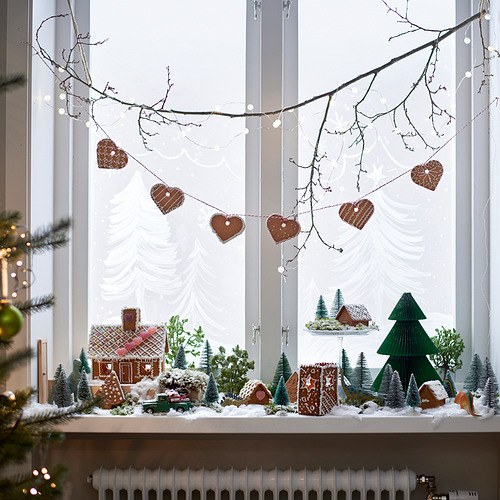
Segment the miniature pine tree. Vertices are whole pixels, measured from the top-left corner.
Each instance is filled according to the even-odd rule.
[[[178,350],[176,355],[174,364],[174,368],[177,368],[185,370],[187,367],[185,353],[183,344],[181,344]]]
[[[404,293],[388,318],[396,321],[376,353],[390,355],[387,363],[391,364],[392,368],[399,373],[400,379],[404,387],[408,386],[411,374],[414,374],[417,383],[420,387],[424,382],[431,380],[440,380],[439,376],[427,357],[427,354],[437,354],[438,350],[421,325],[419,320],[427,318],[426,317],[410,293]],[[373,390],[378,391],[385,367],[379,372],[372,386]]]
[[[476,351],[472,357],[471,362],[468,369],[464,383],[464,389],[472,392],[477,391],[480,387],[481,377],[483,370],[483,366],[480,357]]]
[[[385,405],[391,408],[395,409],[400,408],[404,408],[406,404],[405,396],[403,388],[399,374],[397,370],[395,370],[392,376],[387,396],[385,400]]]
[[[66,375],[64,369],[61,365],[61,369],[58,377],[55,383],[53,394],[53,401],[59,408],[64,407],[69,407],[72,403],[72,395]]]
[[[366,358],[363,352],[361,352],[358,358],[356,366],[353,372],[353,377],[352,384],[355,386],[364,390],[370,390],[373,382],[370,371],[367,364]]]
[[[344,303],[344,299],[342,293],[340,289],[337,289],[335,295],[334,299],[333,304],[330,310],[330,318],[335,319],[340,309]]]
[[[443,385],[448,395],[448,397],[453,398],[457,395],[457,392],[455,384],[450,370],[447,370],[443,383]]]
[[[490,361],[487,356],[483,364],[483,368],[479,388],[484,388],[489,377],[491,380],[492,390],[497,393],[499,390],[498,382]]]
[[[54,404],[54,396],[55,387],[61,371],[63,367],[62,368],[62,364],[59,364],[56,370],[54,375],[52,384],[51,389],[48,396],[48,403],[53,404]]]
[[[346,349],[342,349],[341,362],[341,366],[342,372],[345,378],[351,383],[353,383],[353,377],[354,373],[352,367],[351,367],[349,359],[345,350]]]
[[[275,405],[286,406],[290,404],[289,396],[288,393],[283,375],[282,375],[279,380],[275,393],[273,401]]]
[[[88,382],[87,377],[85,370],[82,370],[79,385],[78,383],[78,387],[77,396],[79,401],[91,401],[93,398]]]
[[[83,347],[82,347],[80,355],[80,359],[81,363],[80,371],[84,368],[87,374],[91,375],[91,369],[89,364],[84,350]]]
[[[415,377],[414,377],[413,372],[410,377],[410,382],[407,390],[406,403],[409,407],[416,408],[421,404],[421,400],[418,388]]]
[[[211,373],[211,360],[213,356],[213,351],[207,338],[205,341],[201,353],[200,361],[198,369],[202,371],[208,375]]]
[[[328,318],[328,311],[322,295],[320,295],[320,297],[318,301],[316,312],[316,319],[321,319]]]
[[[292,371],[289,362],[285,353],[283,352],[280,357],[277,366],[272,384],[270,388],[270,392],[274,395],[275,393],[281,377],[283,377],[285,382],[292,376]]]
[[[82,363],[80,359],[76,358],[73,361],[73,369],[68,378],[69,385],[75,401],[79,400],[78,395],[78,385],[80,381],[81,377],[81,369]]]
[[[212,371],[209,375],[209,377],[206,389],[204,396],[204,399],[207,404],[211,404],[219,402],[219,394],[216,382]]]
[[[494,388],[494,384],[492,379],[488,378],[485,385],[483,389],[483,395],[482,393],[481,403],[485,406],[489,408],[496,409],[498,406],[498,392]]]
[[[393,374],[393,370],[391,365],[387,363],[385,366],[384,371],[379,388],[378,393],[379,398],[384,402],[387,395]]]

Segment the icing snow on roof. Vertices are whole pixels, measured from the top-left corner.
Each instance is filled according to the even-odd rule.
[[[439,380],[433,380],[426,382],[422,385],[420,389],[422,389],[422,387],[427,386],[431,391],[434,396],[437,400],[440,400],[448,398],[448,394]]]
[[[350,315],[353,320],[367,320],[371,321],[372,319],[365,305],[361,304],[344,304],[344,306]]]

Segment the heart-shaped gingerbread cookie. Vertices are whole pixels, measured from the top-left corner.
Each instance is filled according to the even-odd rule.
[[[345,203],[340,207],[339,214],[340,218],[345,222],[360,230],[363,228],[373,214],[374,210],[374,205],[366,198],[354,203]]]
[[[166,214],[181,206],[184,201],[184,195],[183,191],[175,187],[169,187],[164,184],[159,183],[154,185],[151,189],[151,197],[163,214]]]
[[[98,167],[104,169],[122,169],[128,164],[128,157],[125,151],[117,147],[117,145],[110,139],[106,138],[98,142],[97,149],[97,159]]]
[[[245,230],[245,224],[243,219],[237,216],[228,216],[219,213],[213,215],[210,221],[210,225],[213,231],[222,243],[225,243],[239,235]]]
[[[300,224],[294,219],[289,219],[284,217],[279,214],[272,214],[267,220],[267,226],[268,230],[276,244],[282,243],[293,238],[299,234],[301,229]]]
[[[432,191],[435,190],[443,174],[443,168],[440,162],[435,160],[431,160],[424,164],[415,166],[411,171],[411,178],[414,183]]]

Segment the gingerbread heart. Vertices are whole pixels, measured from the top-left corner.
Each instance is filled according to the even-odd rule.
[[[117,147],[117,145],[110,139],[106,138],[98,142],[97,149],[97,159],[98,167],[104,169],[122,169],[128,164],[128,157],[125,151]]]
[[[119,348],[116,350],[116,354],[119,356],[124,356],[126,354],[127,350],[126,348]]]
[[[257,391],[255,394],[258,400],[261,401],[265,398],[266,394],[264,391]]]
[[[184,193],[179,189],[175,187],[169,187],[164,184],[159,183],[154,185],[151,189],[151,197],[163,214],[166,214],[181,206],[184,201]]]
[[[360,230],[363,228],[373,214],[374,210],[374,205],[367,199],[363,199],[353,203],[345,203],[340,207],[339,214],[340,218],[345,222],[355,227]]]
[[[424,164],[415,166],[411,171],[411,178],[414,183],[432,191],[435,190],[443,174],[443,168],[440,162],[435,160],[431,160]]]
[[[211,217],[210,224],[213,231],[222,243],[225,243],[239,235],[244,231],[245,225],[244,220],[237,216],[227,216],[223,214],[215,214]]]
[[[136,346],[137,345],[133,342],[130,342],[125,344],[125,348],[129,351],[135,348]]]
[[[267,226],[268,230],[276,244],[282,243],[293,238],[299,234],[301,229],[300,224],[294,219],[283,218],[280,214],[272,214],[267,220]]]

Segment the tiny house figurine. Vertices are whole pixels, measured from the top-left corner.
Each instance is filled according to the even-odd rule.
[[[319,363],[310,365],[304,365],[300,366],[298,396],[298,413],[304,415],[309,415],[320,416],[329,413],[332,408],[338,404],[337,388],[338,374],[338,369],[336,364],[328,363]]]
[[[265,385],[259,380],[249,380],[243,387],[240,391],[238,397],[245,401],[244,405],[245,404],[253,404],[268,405],[273,399],[272,395]]]
[[[336,319],[342,324],[354,327],[361,325],[368,327],[371,323],[372,319],[365,305],[361,304],[344,304],[340,309],[337,314]]]
[[[448,395],[446,391],[443,386],[439,380],[432,380],[422,384],[419,389],[420,399],[421,397],[421,408],[424,409],[433,408],[444,405]]]

